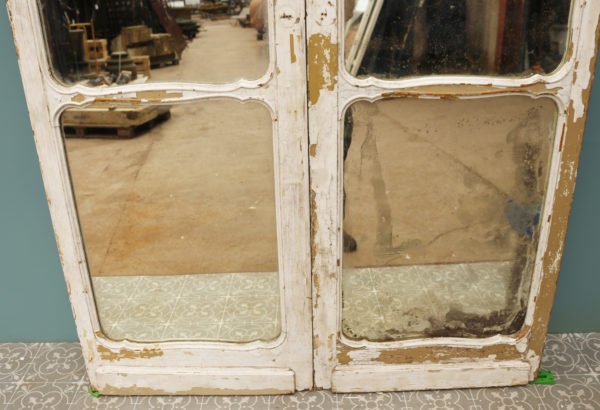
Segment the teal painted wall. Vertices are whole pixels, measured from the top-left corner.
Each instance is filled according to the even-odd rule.
[[[60,264],[41,177],[40,170],[16,57],[12,34],[8,19],[6,7],[3,3],[0,7],[0,175],[0,342],[24,341],[76,341],[77,337]]]
[[[39,168],[6,10],[2,4],[0,10],[0,86],[2,101],[0,107],[0,342],[65,341],[77,341],[74,323],[59,261]],[[597,266],[597,259],[600,255],[600,188],[597,183],[600,176],[600,80],[594,86],[573,209],[560,280],[550,328],[552,332],[577,332],[600,331],[600,270]]]

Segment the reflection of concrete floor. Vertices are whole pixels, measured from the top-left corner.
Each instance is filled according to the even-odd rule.
[[[203,29],[194,40],[189,43],[178,66],[170,66],[151,71],[151,81],[180,82],[198,82],[219,83],[234,82],[241,79],[254,80],[258,79],[266,73],[269,61],[267,40],[256,40],[256,30],[235,25],[229,20],[202,20]]]
[[[142,135],[130,140],[67,139],[67,149],[90,270],[94,276],[193,274],[219,272],[260,272],[277,270],[277,252],[274,189],[273,155],[270,117],[266,109],[257,104],[242,104],[231,101],[210,101],[173,107],[171,119]]]
[[[218,274],[159,276],[97,277],[92,279],[103,331],[107,337],[117,340],[127,339],[140,342],[170,340],[189,340],[247,342],[258,340],[274,340],[281,332],[278,273],[261,273]]]
[[[342,323],[343,333],[351,339],[384,340],[398,340],[423,337],[427,337],[425,332],[433,327],[432,321],[444,321],[447,313],[451,310],[483,316],[506,307],[512,263],[508,262],[480,263],[441,265],[419,265],[373,268],[346,269],[343,273],[343,316]]]
[[[90,268],[92,276],[119,275],[161,275],[212,272],[256,272],[277,270],[272,132],[271,117],[265,108],[257,104],[215,100],[174,106],[170,120],[131,140],[83,139],[67,139],[67,151]],[[203,32],[188,46],[179,65],[152,70],[152,81],[225,81],[243,77],[256,78],[265,73],[268,62],[264,41],[257,41],[255,30],[233,26],[230,21],[205,22]]]
[[[272,125],[268,111],[258,104],[211,100],[204,102],[173,106],[170,120],[131,140],[99,139],[66,139],[66,145],[95,296],[104,333],[110,338],[143,341],[170,340],[215,340],[237,342],[274,339],[281,333],[278,277],[277,270]],[[204,21],[204,30],[187,48],[179,65],[152,70],[152,81],[185,81],[222,82],[258,78],[266,72],[268,61],[266,41],[256,41],[256,31],[231,25],[229,21]],[[235,274],[215,274],[211,272],[251,272]]]
[[[344,164],[346,201],[344,225],[345,231],[354,236],[358,245],[356,253],[344,253],[344,267],[362,267],[427,264],[464,263],[515,259],[522,237],[509,223],[505,210],[508,199],[524,204],[540,204],[544,194],[548,164],[547,157],[554,134],[556,108],[553,101],[517,96],[473,100],[430,100],[398,99],[382,100],[375,103],[360,102],[355,105],[353,138]],[[529,182],[524,176],[535,175]],[[530,166],[531,173],[523,171]]]

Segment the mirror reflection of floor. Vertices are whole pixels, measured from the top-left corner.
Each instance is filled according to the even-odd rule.
[[[91,276],[174,275],[219,272],[260,272],[277,270],[272,127],[271,115],[263,105],[253,102],[243,104],[232,100],[210,100],[171,107],[171,118],[131,139],[118,139],[92,134],[84,138],[66,138],[66,147]],[[256,40],[256,30],[235,25],[233,20],[203,21],[203,31],[188,45],[179,64],[151,70],[151,82],[199,81],[216,83],[258,78],[266,73],[269,61],[267,40]]]
[[[177,340],[193,340],[235,342],[268,341],[276,339],[281,332],[278,274],[274,272],[259,273],[217,274],[156,276],[117,276],[92,278],[102,327],[106,337],[117,340],[125,339],[142,342]]]
[[[177,340],[196,340],[238,342],[276,339],[281,332],[278,274],[269,272],[277,270],[272,129],[271,115],[263,105],[229,100],[210,101],[171,106],[171,118],[129,139],[108,138],[104,135],[89,135],[85,138],[67,138],[66,146],[90,272],[103,331],[111,339],[140,341]],[[220,83],[259,78],[266,73],[269,61],[267,40],[256,40],[256,30],[233,24],[233,20],[204,21],[202,32],[188,45],[179,64],[151,70],[151,82],[173,82],[194,81]],[[215,274],[210,272],[249,272]]]
[[[242,104],[231,100],[213,101],[171,107],[171,119],[132,139],[68,138],[66,145],[91,276],[172,275],[223,272],[261,272],[277,270],[277,256],[273,151],[270,114],[262,105],[255,103]]]
[[[444,321],[447,313],[452,310],[485,317],[505,305],[511,276],[512,262],[484,262],[478,263],[435,265],[411,265],[388,267],[350,269],[344,270],[343,291],[343,316],[342,325],[344,335],[352,339],[377,341],[392,338],[396,340],[425,337],[436,321]]]
[[[165,67],[160,69],[152,70],[151,82],[182,82],[226,83],[238,81],[243,78],[247,80],[256,80],[267,73],[269,62],[268,40],[257,40],[256,30],[242,27],[229,20],[218,20],[214,21],[202,19],[203,28],[197,38],[190,42],[183,55],[179,65]]]
[[[94,277],[93,281],[103,330],[108,337],[117,340],[125,339],[143,342],[173,340],[192,340],[234,342],[268,341],[276,339],[281,331],[281,326],[278,275],[274,272],[256,273],[153,276],[130,276]],[[344,272],[344,287],[343,330],[345,335],[355,339],[377,339],[393,330],[400,339],[421,337],[431,325],[427,318],[442,318],[450,309],[485,316],[505,303],[510,280],[511,262],[486,262],[480,263],[441,265],[419,265],[392,267],[351,269]]]

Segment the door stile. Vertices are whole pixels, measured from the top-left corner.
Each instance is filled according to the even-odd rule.
[[[279,166],[281,170],[279,183],[280,187],[281,233],[281,250],[283,256],[280,269],[288,274],[283,279],[285,300],[281,302],[287,311],[287,332],[294,340],[288,360],[294,364],[296,390],[307,390],[313,387],[313,368],[311,347],[312,334],[310,240],[310,222],[308,144],[306,80],[305,13],[305,3],[292,0],[279,0],[274,2],[276,59],[278,113],[275,120],[279,142]]]
[[[338,222],[340,205],[338,194],[340,157],[338,153],[338,105],[339,51],[337,23],[338,19],[338,3],[325,0],[307,0],[307,26],[308,105],[310,156],[311,243],[312,251],[313,313],[313,332],[314,378],[315,388],[329,389],[332,373],[335,363],[335,350],[338,322],[339,282],[341,262],[339,258],[341,230]]]
[[[572,204],[587,115],[600,44],[600,4],[596,2],[575,3],[573,15],[579,7],[581,11],[581,17],[574,29],[571,37],[575,39],[571,46],[574,54],[572,58],[574,63],[569,76],[565,79],[571,83],[569,91],[562,99],[566,107],[565,114],[566,124],[561,139],[559,149],[561,153],[559,166],[557,170],[557,181],[554,187],[554,195],[547,235],[548,241],[544,252],[541,256],[541,276],[537,284],[537,288],[533,288],[530,303],[535,307],[528,312],[531,325],[531,334],[527,348],[526,356],[531,366],[530,379],[534,379],[539,371],[560,270]],[[539,295],[536,300],[534,295]]]

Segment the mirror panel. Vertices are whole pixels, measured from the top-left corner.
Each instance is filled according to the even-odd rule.
[[[461,0],[345,0],[345,53],[346,69],[351,75],[361,78],[373,77],[391,80],[410,76],[454,74],[473,75],[496,75],[525,77],[535,74],[548,74],[559,67],[566,52],[569,40],[569,18],[572,0],[501,0],[497,1]]]
[[[269,66],[268,25],[267,0],[235,0],[227,2],[195,2],[192,6],[181,2],[167,2],[151,0],[94,0],[38,0],[51,65],[56,79],[67,84],[83,84],[93,88],[150,82],[172,82],[231,83],[242,79],[257,80],[266,74]]]
[[[539,224],[546,193],[550,157],[557,121],[557,107],[553,100],[546,98],[535,99],[527,96],[503,96],[499,97],[454,100],[434,99],[394,99],[355,103],[346,111],[343,144],[344,148],[343,299],[342,325],[344,336],[354,340],[392,341],[426,337],[485,337],[497,334],[512,334],[520,329],[526,311],[539,234]]]
[[[275,339],[281,333],[272,120],[265,105],[256,102],[242,103],[232,100],[205,100],[200,102],[173,106],[131,104],[97,103],[87,107],[66,109],[61,118],[67,156],[87,258],[102,327],[106,336],[116,340],[154,341],[173,340],[211,340],[238,342]]]

